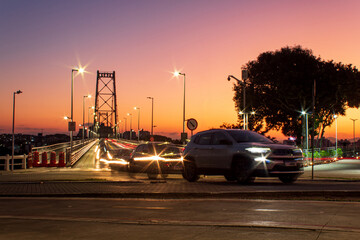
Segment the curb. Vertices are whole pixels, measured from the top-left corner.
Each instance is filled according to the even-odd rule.
[[[360,191],[298,191],[280,192],[272,191],[270,192],[222,192],[216,193],[212,192],[202,193],[181,193],[177,192],[169,193],[146,193],[142,192],[134,193],[82,193],[48,194],[41,193],[37,194],[32,193],[26,194],[0,194],[0,198],[11,197],[28,197],[61,198],[138,198],[161,199],[189,199],[202,198],[225,199],[248,199],[271,200],[308,200],[331,201],[360,201]]]

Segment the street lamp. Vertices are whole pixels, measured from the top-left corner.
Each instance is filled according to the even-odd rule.
[[[309,135],[308,130],[308,113],[306,111],[302,111],[301,114],[304,115],[305,115],[306,127],[306,135],[305,133],[306,137],[306,157],[307,155],[309,146],[308,143],[309,145],[308,138]]]
[[[336,134],[334,135],[336,135],[335,150],[335,158],[337,159],[338,156],[337,153],[338,155],[337,150],[337,146],[338,142],[337,137],[337,122],[338,116],[334,114],[333,117],[335,120],[335,128]]]
[[[84,145],[85,131],[85,121],[84,123],[85,119],[85,98],[91,98],[91,95],[90,94],[86,96],[83,96],[83,128],[82,141]]]
[[[14,131],[15,125],[15,95],[23,93],[21,92],[23,91],[19,90],[13,93],[13,113],[12,130],[12,158],[11,171],[15,170],[14,169],[14,155],[15,139]]]
[[[357,119],[351,119],[353,122],[353,131],[354,145],[354,158],[355,156],[356,149],[355,138],[355,121],[359,120]]]
[[[154,128],[153,123],[153,117],[154,103],[154,98],[152,97],[147,97],[147,99],[151,99],[152,103],[152,108],[151,123],[151,135],[153,138],[153,126]]]
[[[130,140],[132,140],[132,115],[133,114],[129,113],[126,115],[130,116]]]
[[[242,73],[242,81],[232,75],[228,75],[228,76],[227,80],[230,81],[231,79],[232,78],[236,80],[237,82],[243,86],[243,111],[245,111],[243,115],[244,124],[243,129],[246,130],[247,128],[247,122],[246,105],[246,82],[248,75],[247,71],[245,70],[243,70]]]
[[[138,141],[140,141],[140,108],[138,107],[134,107],[134,110],[138,110]]]
[[[88,133],[88,138],[90,138],[90,124],[91,126],[90,121],[90,109],[95,109],[95,107],[93,106],[89,107],[88,108],[88,124],[89,132],[88,130],[89,135]]]
[[[82,68],[73,68],[71,72],[71,118],[71,129],[69,129],[70,131],[70,153],[69,160],[71,163],[72,157],[73,139],[73,131],[76,129],[72,128],[76,125],[74,124],[73,123],[73,90],[74,86],[73,82],[74,78],[74,72],[84,73],[84,69]]]
[[[121,129],[119,129],[120,134],[119,132],[119,138],[122,138],[123,131],[122,120],[118,120],[120,121],[118,122],[120,125]]]
[[[124,132],[128,131],[127,130],[127,119],[128,118],[124,117],[125,123],[125,131]]]
[[[183,140],[183,144],[185,144],[185,139],[186,141],[187,137],[185,133],[185,86],[186,80],[185,73],[181,73],[177,71],[175,71],[174,74],[175,77],[179,77],[177,76],[182,75],[184,80],[184,88],[183,105],[183,131],[181,139]]]

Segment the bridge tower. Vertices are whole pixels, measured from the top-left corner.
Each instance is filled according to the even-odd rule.
[[[117,130],[117,113],[116,90],[115,71],[111,72],[100,72],[98,69],[97,75],[96,89],[94,119],[94,130],[98,133],[100,137],[111,137],[116,136]]]

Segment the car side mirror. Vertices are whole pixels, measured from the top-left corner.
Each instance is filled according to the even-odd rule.
[[[232,145],[232,142],[228,140],[221,140],[219,141],[220,145]]]

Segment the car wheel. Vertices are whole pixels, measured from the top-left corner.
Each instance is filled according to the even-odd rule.
[[[255,179],[255,177],[251,176],[252,170],[252,161],[248,159],[240,159],[234,163],[233,168],[234,175],[238,183],[243,184],[247,184],[252,183]]]
[[[235,181],[238,179],[233,175],[224,175],[224,176],[227,181]]]
[[[299,176],[300,175],[293,174],[289,175],[279,176],[280,181],[286,184],[291,184],[295,182]]]
[[[147,173],[147,175],[150,180],[154,180],[157,179],[158,175],[159,174],[153,173]]]
[[[194,182],[198,180],[199,179],[199,175],[197,173],[197,169],[195,163],[193,161],[189,161],[185,160],[184,162],[184,166],[182,174],[184,179],[185,179],[190,182]]]

